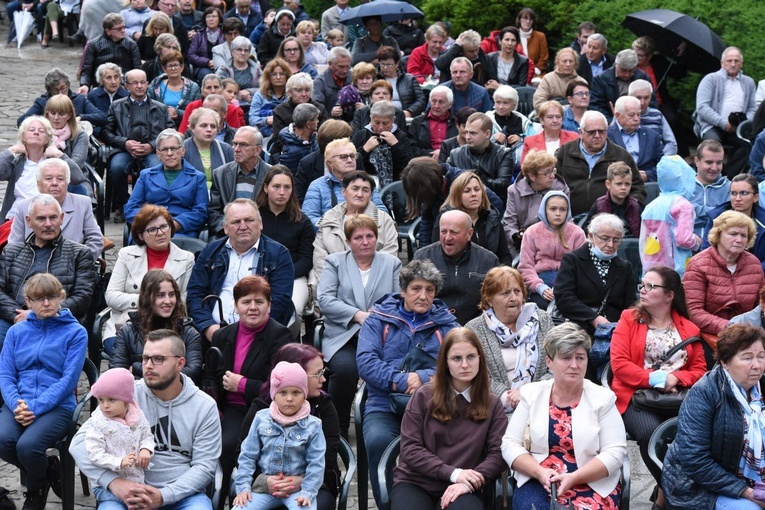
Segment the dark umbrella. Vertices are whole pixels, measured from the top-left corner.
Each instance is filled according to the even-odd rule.
[[[381,17],[383,23],[389,23],[406,19],[410,19],[424,17],[423,12],[416,7],[404,1],[386,0],[374,0],[368,3],[360,5],[357,7],[346,9],[340,17],[340,23],[348,25],[352,24],[359,25],[363,24],[363,18],[377,16]]]
[[[639,36],[651,36],[655,41],[657,51],[672,58],[677,58],[677,49],[684,41],[687,46],[683,56],[685,62],[689,70],[704,74],[716,71],[720,68],[720,61],[722,54],[726,47],[725,42],[705,24],[687,15],[675,11],[664,9],[652,9],[627,15],[621,25]]]

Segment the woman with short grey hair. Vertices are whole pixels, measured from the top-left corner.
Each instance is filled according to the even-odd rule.
[[[243,36],[238,36],[233,39],[230,46],[232,58],[230,62],[220,66],[215,72],[221,79],[232,78],[238,85],[240,90],[238,94],[238,99],[245,103],[249,103],[252,99],[252,97],[259,87],[260,67],[257,61],[251,57],[252,44],[250,40]]]
[[[276,107],[273,111],[273,119],[272,126],[274,135],[280,133],[282,129],[290,125],[293,121],[293,113],[298,104],[309,103],[319,109],[319,123],[323,122],[327,117],[326,111],[323,105],[317,102],[312,99],[313,87],[313,80],[307,73],[296,73],[287,80],[285,91],[287,99]],[[277,154],[281,152],[281,143],[278,136],[272,136],[273,145],[270,151],[271,154]]]

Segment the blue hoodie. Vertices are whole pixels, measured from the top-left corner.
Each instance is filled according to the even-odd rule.
[[[706,225],[709,218],[710,211],[730,200],[729,194],[731,183],[727,177],[720,175],[713,183],[706,185],[702,184],[697,178],[695,184],[695,190],[690,200],[694,207],[696,214],[696,219],[694,227],[694,232],[703,239],[706,237],[707,233]]]
[[[653,267],[662,265],[673,268],[682,276],[693,251],[699,247],[700,239],[694,234],[695,210],[689,199],[692,198],[695,188],[695,172],[680,156],[663,156],[657,166],[657,178],[661,192],[657,198],[647,205],[642,214],[641,233],[639,243],[643,274]]]

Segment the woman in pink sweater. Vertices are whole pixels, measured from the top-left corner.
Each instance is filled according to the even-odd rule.
[[[523,238],[521,246],[520,262],[518,268],[523,277],[525,285],[529,288],[529,301],[535,302],[540,309],[545,310],[554,297],[553,288],[558,269],[564,255],[580,247],[585,241],[585,235],[582,229],[572,222],[569,198],[562,191],[549,191],[543,198],[539,207],[538,216],[541,221],[528,228]]]

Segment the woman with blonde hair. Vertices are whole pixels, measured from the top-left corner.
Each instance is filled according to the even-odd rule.
[[[314,37],[316,33],[314,25],[310,20],[305,20],[298,23],[296,29],[296,36],[303,49],[306,63],[313,66],[320,65],[325,65],[329,56],[329,51],[326,44],[314,41]]]
[[[152,14],[142,34],[137,41],[142,62],[155,58],[157,54],[154,49],[155,44],[158,36],[162,34],[170,34],[174,35],[174,31],[172,22],[168,16],[163,12],[159,11]]]
[[[558,148],[567,143],[579,138],[579,133],[562,130],[564,111],[563,106],[556,101],[548,101],[541,104],[537,109],[538,117],[543,129],[540,133],[525,138],[523,145],[523,150],[521,160],[522,163],[529,151],[533,149],[545,151],[554,155]]]
[[[576,72],[579,57],[574,49],[570,47],[566,47],[559,50],[556,55],[554,70],[543,77],[533,97],[533,104],[535,109],[539,107],[544,101],[565,99],[568,84],[574,80],[581,79]]]
[[[463,211],[469,215],[473,223],[473,229],[472,242],[496,254],[502,264],[512,265],[512,258],[503,232],[500,215],[491,205],[485,188],[478,175],[471,171],[465,171],[455,178],[451,185],[446,199],[440,209],[441,213],[454,209]],[[432,239],[439,239],[439,215],[434,223]]]

